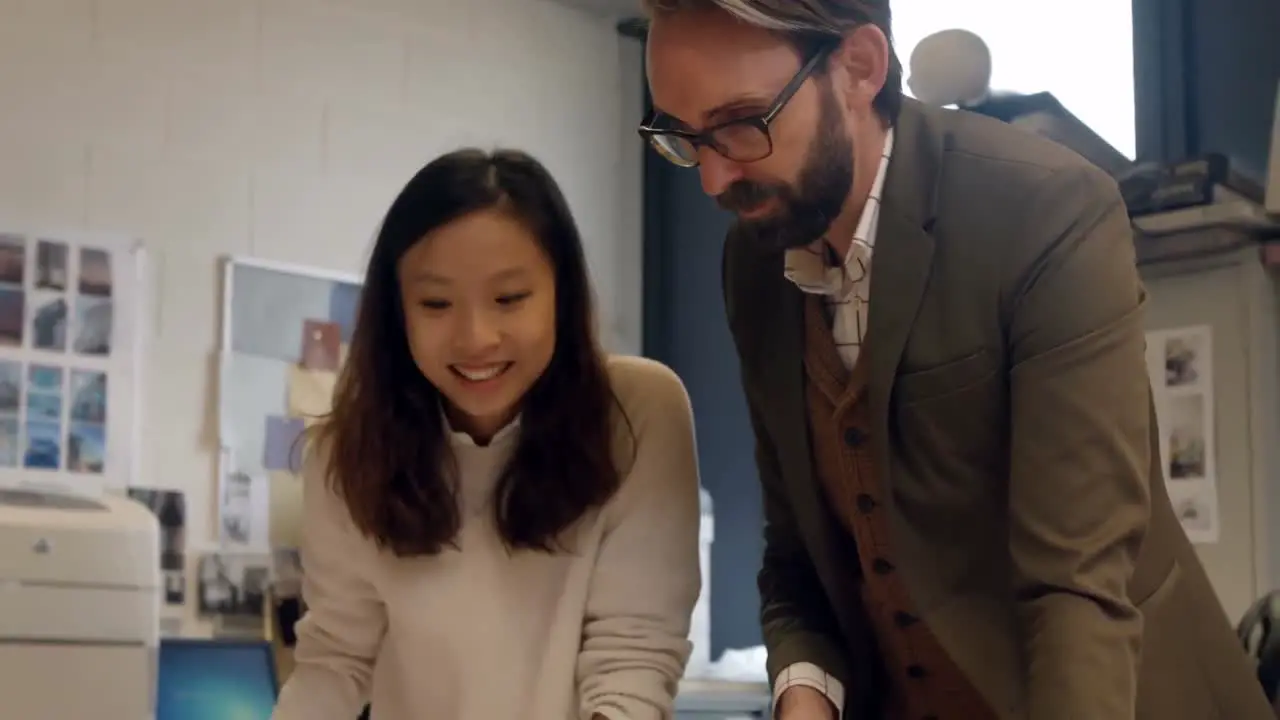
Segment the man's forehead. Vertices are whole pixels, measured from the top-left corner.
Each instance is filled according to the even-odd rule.
[[[737,28],[733,30],[697,33],[695,28],[677,26],[675,18],[655,23],[646,44],[648,81],[655,109],[694,126],[718,109],[746,101],[769,102],[799,68],[799,57],[794,48],[783,39],[764,31],[753,28]]]

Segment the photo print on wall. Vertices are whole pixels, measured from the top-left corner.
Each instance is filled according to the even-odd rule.
[[[73,490],[125,489],[130,484],[136,444],[136,314],[141,301],[141,246],[132,239],[64,236],[0,230],[0,485],[50,486]]]
[[[1218,542],[1220,531],[1215,461],[1213,354],[1213,335],[1208,325],[1147,332],[1147,364],[1160,433],[1160,450],[1167,490],[1184,530],[1193,542],[1203,544]]]

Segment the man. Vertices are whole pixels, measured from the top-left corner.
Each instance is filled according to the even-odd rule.
[[[666,158],[699,171],[704,190],[738,217],[724,250],[723,287],[755,431],[766,518],[766,549],[759,581],[776,716],[782,720],[856,719],[1265,720],[1271,712],[1194,552],[1177,523],[1164,488],[1144,356],[1143,291],[1136,271],[1130,224],[1116,186],[1105,174],[1063,148],[983,117],[923,107],[901,95],[901,68],[890,45],[887,0],[652,0],[646,61],[656,114],[641,131]]]

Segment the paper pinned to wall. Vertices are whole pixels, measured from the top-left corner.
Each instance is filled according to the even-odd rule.
[[[266,472],[252,472],[239,468],[231,451],[224,448],[220,473],[218,515],[218,544],[221,549],[240,552],[244,551],[265,552],[269,551],[270,487]]]
[[[1208,325],[1147,332],[1147,361],[1160,432],[1160,451],[1166,486],[1175,511],[1187,535],[1195,544],[1217,543],[1221,532],[1217,489],[1214,414],[1212,331]]]
[[[287,411],[290,416],[301,418],[308,426],[329,413],[337,377],[336,373],[325,370],[314,370],[295,365],[290,367],[287,380]]]
[[[299,417],[272,416],[266,417],[265,430],[263,468],[269,471],[283,470],[296,472],[300,469],[303,443],[301,437],[305,428],[304,421]]]

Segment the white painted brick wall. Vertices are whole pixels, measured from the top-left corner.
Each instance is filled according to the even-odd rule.
[[[231,252],[358,273],[380,217],[408,176],[429,158],[463,144],[512,145],[535,152],[562,182],[584,232],[600,298],[605,337],[613,346],[637,352],[640,329],[640,156],[633,129],[640,112],[639,48],[616,36],[610,20],[544,0],[0,0],[0,223],[27,229],[77,229],[138,235],[151,248],[156,306],[150,327],[141,482],[188,491],[190,544],[208,542],[213,512],[216,408],[214,362],[220,297],[217,258]]]

